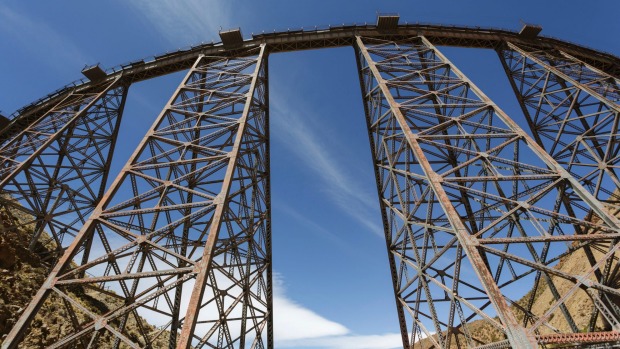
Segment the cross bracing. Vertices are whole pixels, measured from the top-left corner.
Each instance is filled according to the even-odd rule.
[[[525,37],[506,31],[414,25],[385,29],[366,25],[301,32],[263,34],[235,45],[203,45],[123,68],[99,80],[69,87],[22,110],[2,132],[0,185],[5,194],[0,201],[3,211],[19,210],[33,219],[17,223],[32,230],[30,248],[53,247],[47,257],[51,273],[3,344],[3,348],[17,348],[40,309],[51,301],[63,305],[72,328],[53,347],[95,348],[105,342],[121,348],[273,348],[267,56],[275,52],[352,45],[355,49],[403,347],[486,348],[590,345],[620,340],[620,315],[617,264],[620,229],[617,211],[618,58],[554,39]],[[131,83],[184,69],[189,71],[121,172],[104,193],[127,90]],[[496,105],[437,48],[437,44],[497,49],[528,124],[519,125]],[[579,296],[588,299],[591,314],[586,328],[577,327],[572,301]],[[88,308],[79,302],[81,292],[110,303],[106,311]],[[584,255],[585,271],[563,270],[562,261]],[[550,293],[550,305],[542,311],[536,307],[539,290]],[[130,323],[139,333],[127,333]],[[157,327],[148,321],[157,317]]]

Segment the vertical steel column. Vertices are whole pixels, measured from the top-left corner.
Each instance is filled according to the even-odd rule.
[[[266,349],[274,349],[273,295],[273,274],[272,251],[272,234],[271,211],[271,186],[270,143],[270,130],[269,89],[268,56],[265,55],[262,78],[265,79],[261,82],[266,85],[262,87],[264,95],[263,97],[264,119],[263,123],[264,127],[264,131],[263,135],[266,139],[263,152],[262,159],[266,173],[265,178],[264,197],[267,215],[266,216],[263,236],[264,242],[264,252],[266,256],[265,261],[267,262],[265,287],[267,294],[262,297],[266,297],[267,318]]]
[[[264,45],[232,57],[199,57],[113,185],[54,269],[3,344],[2,348],[16,348],[32,320],[44,303],[64,301],[73,321],[72,328],[64,337],[46,345],[52,347],[87,345],[91,347],[125,345],[133,348],[190,346],[194,348],[211,347],[228,347],[252,338],[251,348],[264,348],[268,339],[263,330],[270,326],[270,280],[267,272],[270,266],[269,242],[268,161],[266,130],[266,54]],[[88,292],[89,297],[98,301],[97,306],[90,306],[76,296],[76,292]],[[89,244],[92,253],[85,258],[81,258],[84,244]],[[170,335],[182,328],[181,336]],[[199,288],[201,295],[190,292]]]
[[[241,348],[246,346],[246,333],[254,333],[250,348],[264,348],[268,338],[262,338],[266,326],[272,327],[266,320],[272,318],[265,292],[272,294],[267,286],[271,283],[263,277],[271,267],[266,249],[270,244],[270,234],[267,230],[269,217],[267,183],[266,122],[265,104],[266,76],[265,46],[263,45],[258,56],[243,111],[238,121],[239,125],[232,149],[228,155],[229,159],[221,190],[214,202],[215,207],[202,256],[195,266],[196,280],[190,298],[177,349],[200,348],[204,346],[231,347],[238,342]],[[216,289],[220,283],[220,294],[214,290],[213,294],[205,294],[209,282]],[[199,323],[205,324],[206,333],[198,334],[196,328]],[[237,320],[240,328],[235,335],[231,329]],[[219,278],[225,276],[224,280],[233,284],[223,286]],[[226,297],[232,300],[232,304],[226,304]],[[220,234],[228,236],[221,239]],[[216,243],[224,245],[217,247]],[[222,259],[216,260],[216,255]]]
[[[77,233],[84,222],[103,196],[128,88],[117,79],[103,83],[83,93],[74,92],[52,108],[44,115],[6,143],[0,150],[0,189],[3,194],[0,198],[0,207],[10,216],[12,211],[20,211],[25,219],[15,219],[10,227],[4,229],[18,229],[26,227],[31,231],[30,248],[35,249],[54,250],[48,261],[51,265]]]
[[[362,94],[364,111],[365,113],[372,159],[373,160],[376,184],[379,195],[379,202],[383,225],[386,236],[386,244],[396,304],[396,308],[401,335],[404,349],[409,347],[409,340],[407,322],[403,307],[400,302],[398,291],[398,272],[395,259],[391,257],[391,248],[394,237],[390,228],[390,217],[388,217],[388,204],[383,201],[382,192],[384,184],[379,164],[386,160],[380,154],[381,144],[375,144],[381,139],[373,137],[373,133],[377,133],[376,124],[377,120],[374,114],[373,101],[368,93],[366,83],[366,79],[371,79],[370,75],[365,64],[364,56],[361,54],[359,46],[355,43],[354,47]]]
[[[532,131],[538,143],[573,175],[599,200],[604,202],[616,210],[620,209],[620,182],[618,170],[620,163],[620,141],[618,143],[620,114],[620,84],[618,80],[560,51],[543,50],[507,42],[507,47],[498,51],[502,63]]]
[[[488,345],[536,348],[538,342],[549,343],[548,335],[559,332],[569,337],[578,333],[567,302],[579,292],[585,292],[615,325],[617,320],[607,307],[597,302],[599,292],[617,296],[620,292],[591,278],[618,249],[617,243],[583,274],[575,274],[553,267],[561,260],[577,254],[590,244],[612,241],[620,236],[619,221],[601,204],[423,37],[397,41],[357,38],[357,42],[363,88],[383,211],[387,218],[386,237],[396,270],[395,289],[398,302],[408,315],[405,347],[431,344],[442,348]],[[542,280],[555,295],[552,303],[536,309],[521,306],[528,295],[537,293],[536,275],[542,275]],[[566,195],[578,197],[595,217],[594,221],[580,220],[566,213],[572,209],[561,199]],[[590,236],[576,236],[575,226],[591,232]],[[572,286],[568,289],[559,285],[568,281]],[[558,329],[558,320],[566,327]]]

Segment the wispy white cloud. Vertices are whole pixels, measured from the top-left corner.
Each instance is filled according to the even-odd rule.
[[[273,272],[273,289],[274,341],[277,348],[306,348],[310,347],[332,349],[388,349],[402,347],[402,342],[400,334],[396,333],[361,335],[354,333],[344,325],[336,321],[331,320],[321,315],[304,305],[294,300],[287,294],[284,278],[279,273]],[[152,325],[158,326],[169,326],[170,317],[163,314],[169,310],[164,302],[160,302],[157,307],[163,312],[155,312],[145,308],[139,308],[138,313]],[[215,273],[216,278],[219,289],[227,289],[232,295],[241,292],[230,279],[220,273]],[[183,296],[181,301],[182,317],[187,308],[195,280],[190,280],[183,285]],[[141,288],[147,288],[156,286],[157,280],[153,278],[140,280]],[[238,334],[241,329],[239,321],[232,321],[227,324],[232,334]],[[211,326],[208,324],[197,326],[195,333],[200,336],[204,335]],[[89,275],[102,275],[105,268],[104,264],[89,270]],[[122,295],[122,290],[119,283],[107,283],[108,289]],[[158,260],[153,261],[159,271],[171,268]],[[94,246],[92,253],[98,255],[105,254],[100,246]],[[241,317],[240,308],[236,308],[229,316],[233,318]],[[212,289],[208,287],[205,294],[207,298],[213,297]],[[121,270],[125,269],[127,261],[123,260],[119,263]],[[168,292],[168,297],[174,297],[174,290]],[[201,311],[217,311],[212,308],[206,309]]]
[[[290,299],[287,295],[282,277],[274,272],[274,336],[276,347],[281,348],[308,348],[306,347],[333,349],[389,349],[402,347],[402,340],[399,333],[391,333],[372,335],[360,335],[352,333],[348,328],[341,324],[327,319]]]
[[[284,341],[279,344],[278,347],[283,348],[290,348],[294,347],[299,348],[307,348],[346,349],[385,349],[402,348],[403,344],[402,343],[401,335],[396,333],[386,333],[388,334],[372,335],[349,335],[325,337],[310,339],[305,339],[301,341]]]
[[[129,1],[126,3],[146,18],[157,31],[171,43],[177,45],[193,44],[199,42],[204,41],[208,38],[215,39],[219,29],[230,29],[233,7],[230,2],[210,0],[187,0],[183,1],[173,0],[160,0],[156,1],[146,0]]]
[[[327,141],[319,130],[312,124],[306,121],[313,119],[304,113],[304,108],[299,107],[293,108],[289,104],[290,97],[275,88],[271,88],[270,94],[272,110],[272,125],[274,130],[272,135],[287,144],[292,152],[301,159],[303,164],[309,168],[324,181],[326,191],[331,199],[346,213],[365,226],[372,232],[379,236],[383,236],[383,230],[379,223],[380,219],[376,212],[378,204],[376,196],[358,183],[354,173],[341,163],[345,160],[326,146]]]
[[[274,313],[274,335],[276,343],[291,341],[299,341],[304,342],[308,339],[313,339],[332,336],[346,335],[349,331],[346,327],[336,322],[327,319],[319,315],[313,311],[299,304],[287,297],[285,290],[284,283],[281,275],[274,273],[274,297],[273,301]]]
[[[82,66],[93,61],[68,39],[44,22],[33,19],[11,8],[6,5],[0,4],[0,34],[11,39],[15,42],[23,49],[34,55],[39,56],[42,63],[60,70],[71,69],[75,66]]]

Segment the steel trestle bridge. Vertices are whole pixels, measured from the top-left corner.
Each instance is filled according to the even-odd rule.
[[[57,303],[68,313],[66,331],[48,348],[154,348],[164,344],[170,348],[273,348],[270,200],[268,58],[272,53],[351,45],[355,51],[403,347],[408,348],[552,348],[611,344],[620,341],[619,188],[620,58],[557,39],[539,36],[540,27],[525,25],[521,32],[490,29],[409,24],[399,25],[397,15],[380,15],[375,25],[357,25],[261,34],[244,41],[239,29],[219,33],[223,42],[201,45],[129,64],[108,73],[95,66],[83,71],[88,81],[66,87],[18,111],[11,120],[5,118],[0,137],[0,211],[18,211],[30,219],[3,228],[31,231],[29,248],[40,253],[50,266],[49,275],[2,344],[2,349],[17,348],[30,335],[34,319],[48,303]],[[111,186],[107,186],[110,165],[130,84],[183,70],[188,72]],[[528,124],[518,125],[441,53],[437,46],[454,46],[496,50]],[[105,310],[86,306],[79,299],[82,294],[109,304]],[[580,260],[581,270],[562,267],[570,260]],[[550,295],[544,308],[540,306],[541,293]],[[157,327],[148,322],[157,317]]]

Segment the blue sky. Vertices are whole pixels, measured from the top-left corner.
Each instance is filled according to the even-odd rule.
[[[361,348],[374,349],[399,347],[400,340],[377,199],[354,56],[351,48],[277,54],[270,56],[270,78],[272,153],[272,181],[274,268],[276,275],[276,346],[282,348]],[[331,24],[374,22],[377,12],[400,12],[401,21],[498,27],[519,30],[520,20],[543,25],[543,33],[620,55],[620,23],[616,18],[620,5],[615,1],[456,1],[243,1],[159,0],[90,2],[86,1],[23,1],[3,0],[0,5],[0,111],[5,115],[81,76],[80,71],[84,65],[98,62],[107,67],[177,49],[188,45],[219,40],[217,30],[240,27],[246,38],[252,33]],[[180,81],[182,72],[131,86],[113,170],[119,170]],[[494,52],[444,48],[443,52],[508,113],[519,121],[521,116]]]

